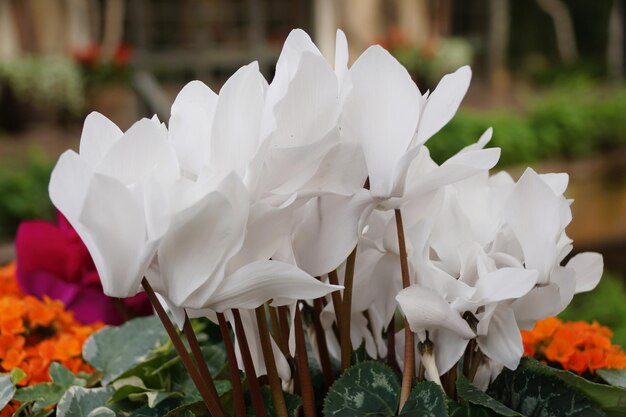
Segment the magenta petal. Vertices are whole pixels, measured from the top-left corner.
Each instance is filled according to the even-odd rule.
[[[18,284],[23,292],[40,298],[47,296],[53,299],[60,300],[66,305],[71,304],[79,292],[79,285],[73,283],[69,283],[46,271],[42,271],[33,273],[29,275],[18,275]]]
[[[71,245],[66,235],[54,224],[44,221],[27,221],[20,224],[16,236],[16,250],[17,258],[18,280],[23,280],[35,272],[46,271],[60,278],[66,278],[65,276],[67,265],[67,253],[71,249]]]
[[[153,309],[149,300],[145,293],[140,293],[132,297],[121,300],[128,309],[130,309],[133,314],[139,316],[144,316],[153,314]]]
[[[124,322],[124,319],[117,304],[117,300],[106,296],[102,293],[101,289],[95,288],[83,288],[75,298],[73,303],[67,306],[69,310],[73,311],[75,318],[84,324],[88,324],[100,321],[110,325],[118,325]]]

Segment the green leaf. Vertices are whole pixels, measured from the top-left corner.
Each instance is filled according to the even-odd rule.
[[[375,417],[395,416],[398,408],[400,385],[399,378],[391,368],[378,362],[369,361],[360,363],[346,370],[335,382],[331,387],[324,401],[324,409],[323,413],[325,417],[358,417],[362,416]]]
[[[56,362],[51,362],[49,369],[50,378],[51,376],[53,383],[57,385],[66,389],[72,386],[86,386],[87,382],[87,379],[74,374],[69,369],[62,365]]]
[[[10,374],[2,374],[0,377],[0,410],[4,408],[12,399],[16,391],[16,389]]]
[[[53,383],[40,383],[28,387],[20,388],[16,393],[14,399],[23,403],[33,403],[33,411],[38,411],[44,408],[58,403],[66,389]]]
[[[302,399],[297,395],[292,394],[284,392],[285,401],[288,414],[290,417],[294,417],[298,416],[298,412],[302,404]],[[275,410],[270,387],[267,384],[261,387],[262,396],[265,406],[268,417],[274,417],[277,415]],[[249,407],[246,414],[250,417],[254,417],[256,415],[253,408]]]
[[[462,405],[452,400],[448,399],[447,402],[448,409],[448,413],[449,417],[499,417],[499,415],[493,411],[487,408],[469,403],[470,404]]]
[[[106,407],[99,407],[94,409],[86,416],[89,417],[115,417],[116,415],[114,411]]]
[[[162,417],[183,417],[189,415],[198,417],[203,416],[210,417],[210,414],[203,401],[200,401],[184,405],[174,408]]]
[[[446,402],[446,395],[440,386],[433,382],[427,381],[418,383],[413,389],[407,401],[398,416],[413,417],[448,417]]]
[[[610,385],[615,387],[626,388],[626,369],[598,369],[596,372],[600,377]]]
[[[615,417],[623,417],[626,413],[626,389],[615,386],[611,386],[603,384],[594,383],[571,372],[557,369],[544,365],[534,359],[526,358],[522,364],[527,368],[538,373],[552,376],[574,388],[596,403],[608,416]]]
[[[154,408],[158,404],[168,398],[183,397],[183,394],[178,392],[166,392],[163,390],[159,390],[147,388],[141,379],[132,375],[131,377],[116,380],[112,385],[115,391],[108,403],[115,403],[127,399],[131,401],[137,402],[139,401],[146,402],[150,408]]]
[[[499,415],[511,417],[523,417],[523,416],[507,407],[473,385],[463,374],[459,374],[456,384],[458,396],[467,402],[490,409]]]
[[[110,415],[104,414],[101,409],[105,407],[107,401],[111,396],[113,392],[113,388],[109,387],[91,389],[75,386],[68,389],[59,401],[57,407],[57,417],[96,417],[90,413],[99,409],[97,416],[101,417]]]
[[[557,377],[553,369],[542,365],[535,361],[526,359],[522,361],[520,365],[516,371],[505,369],[492,384],[488,390],[488,394],[508,407],[525,415],[531,415],[535,417],[605,417],[607,414],[577,388],[569,384],[562,378]],[[610,389],[614,387],[604,386]]]
[[[157,317],[151,316],[132,320],[119,327],[106,327],[89,337],[83,348],[83,358],[93,366],[104,374],[102,384],[107,385],[132,367],[148,359],[153,351],[163,346],[168,339],[164,329]]]
[[[21,368],[17,367],[10,371],[11,380],[14,385],[16,385],[27,375]]]

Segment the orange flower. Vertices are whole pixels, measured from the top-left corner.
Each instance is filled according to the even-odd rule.
[[[48,367],[54,361],[58,361],[73,372],[94,372],[82,359],[82,347],[88,336],[104,325],[100,323],[89,325],[83,325],[76,320],[71,312],[66,311],[62,302],[45,297],[41,300],[31,296],[21,294],[16,283],[15,264],[0,268],[0,373],[8,372],[19,366],[27,375],[17,384],[23,386],[50,381]],[[15,410],[8,405],[0,413],[0,417],[10,415],[5,410]]]
[[[598,369],[607,368],[617,368],[622,369],[626,368],[626,354],[620,346],[612,345],[611,341],[612,331],[608,328],[595,321],[591,323],[581,321],[564,323],[556,318],[549,318],[538,322],[532,331],[522,331],[522,338],[526,355],[535,357],[540,360],[558,363],[563,369],[582,374],[586,372],[594,372]]]
[[[557,338],[553,338],[548,346],[544,351],[544,355],[549,361],[558,362],[562,364],[567,363],[576,350],[569,340],[565,339]]]

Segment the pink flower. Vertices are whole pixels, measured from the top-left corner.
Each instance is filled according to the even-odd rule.
[[[99,321],[113,325],[117,325],[132,317],[151,314],[152,310],[145,294],[122,300],[109,297],[104,294],[96,269],[87,249],[75,231],[62,214],[58,211],[56,224],[42,220],[26,221],[21,223],[18,229],[16,239],[17,263],[17,280],[22,292],[41,298],[45,295],[63,302],[68,310],[73,311],[77,319],[85,324]]]

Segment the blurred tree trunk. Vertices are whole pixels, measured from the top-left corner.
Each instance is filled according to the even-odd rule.
[[[566,5],[560,0],[536,0],[539,7],[551,17],[553,21],[555,32],[558,52],[562,61],[567,65],[573,64],[578,58],[578,52],[572,18]]]
[[[488,39],[487,62],[489,80],[493,91],[497,93],[501,93],[507,91],[510,85],[510,79],[507,67],[507,53],[509,38],[510,16],[510,7],[509,0],[489,0],[489,18]]]
[[[12,8],[9,0],[0,0],[0,61],[9,60],[18,56],[20,51],[19,41]]]
[[[430,32],[430,26],[428,0],[396,0],[398,23],[400,29],[408,38],[413,44],[421,46],[427,42]]]
[[[624,40],[624,13],[622,0],[613,0],[613,6],[610,15],[608,28],[609,32],[608,36],[607,59],[607,66],[610,78],[617,83],[622,83],[624,75],[624,51],[625,47]]]
[[[65,42],[66,20],[64,14],[64,8],[62,4],[59,0],[29,0],[30,12],[32,19],[32,26],[34,34],[34,51],[44,54],[61,54],[65,53]]]
[[[314,40],[321,52],[330,62],[334,61],[335,42],[336,30],[338,26],[337,9],[337,3],[333,0],[314,0],[314,7],[313,15],[314,27]]]
[[[383,23],[381,0],[343,0],[341,13],[344,18],[345,29],[349,42],[350,51],[352,56],[359,54],[366,48],[384,35],[385,29]]]
[[[103,39],[102,42],[102,59],[107,60],[112,58],[118,46],[122,43],[123,38],[125,9],[125,4],[124,0],[107,0],[106,2]]]
[[[70,51],[78,51],[87,49],[93,42],[90,26],[89,2],[86,0],[65,0],[66,10],[68,22],[67,29],[67,37],[66,41]]]

